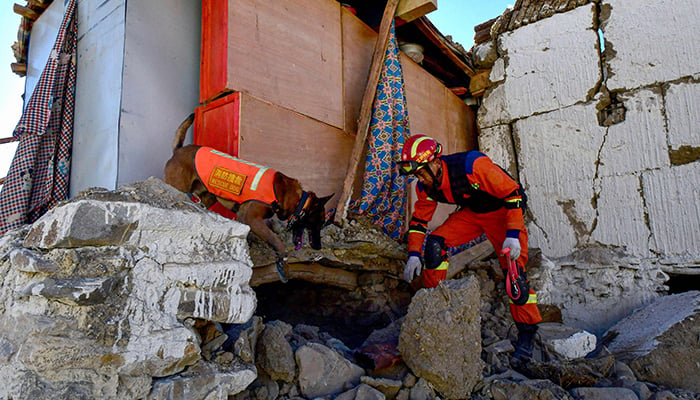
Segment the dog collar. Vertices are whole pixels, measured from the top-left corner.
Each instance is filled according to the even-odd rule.
[[[311,199],[308,192],[302,190],[302,195],[300,200],[294,212],[290,218],[288,222],[287,229],[290,230],[298,221],[304,217],[306,210],[307,212],[307,207],[310,203]]]

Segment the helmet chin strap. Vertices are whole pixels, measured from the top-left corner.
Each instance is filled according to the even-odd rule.
[[[441,181],[442,173],[442,164],[440,161],[439,166],[439,168],[436,174],[433,173],[432,169],[429,164],[426,167],[429,173],[433,180],[433,185],[432,185],[434,189],[438,189],[440,185]],[[439,157],[437,160],[439,161]]]

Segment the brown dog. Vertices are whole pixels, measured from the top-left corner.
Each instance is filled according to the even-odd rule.
[[[242,160],[210,148],[196,145],[183,146],[184,136],[194,120],[192,113],[177,129],[173,145],[173,154],[166,164],[164,171],[164,181],[184,193],[189,193],[194,199],[200,199],[208,209],[217,202],[236,213],[237,220],[249,226],[251,231],[267,242],[274,250],[277,256],[276,266],[281,280],[285,283],[288,279],[286,262],[287,258],[286,247],[282,241],[267,225],[264,220],[276,215],[279,219],[288,221],[287,227],[292,230],[297,249],[301,247],[304,229],[308,229],[312,248],[321,249],[320,232],[325,223],[325,204],[333,195],[319,198],[312,192],[304,191],[298,181],[272,169]]]

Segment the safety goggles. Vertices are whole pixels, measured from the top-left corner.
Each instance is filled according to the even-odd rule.
[[[402,175],[409,175],[414,174],[420,169],[426,166],[428,162],[421,163],[411,160],[407,161],[401,161],[397,162],[399,169],[399,173]]]

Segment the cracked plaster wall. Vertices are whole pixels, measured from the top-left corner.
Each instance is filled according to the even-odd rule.
[[[671,272],[696,270],[700,262],[700,218],[700,43],[694,39],[700,36],[700,3],[694,0],[651,0],[639,1],[609,0],[585,5],[502,34],[497,39],[499,55],[491,71],[492,86],[487,92],[478,113],[480,149],[519,177],[528,193],[530,247],[538,248],[558,266],[571,264],[573,260],[610,269],[614,273],[591,275],[587,289],[573,284],[566,296],[566,289],[542,295],[574,313],[584,311],[586,301],[607,302],[619,316],[657,295]],[[620,296],[628,290],[645,291],[636,302],[614,305],[619,296],[600,298],[597,288],[614,285],[620,271],[633,263],[635,269],[649,269],[634,282],[621,285]],[[611,103],[624,107],[623,117],[612,123],[599,123],[600,110]],[[617,260],[603,262],[580,259],[581,254],[590,254],[592,248],[620,255]],[[583,328],[595,324],[592,318],[579,315]]]

